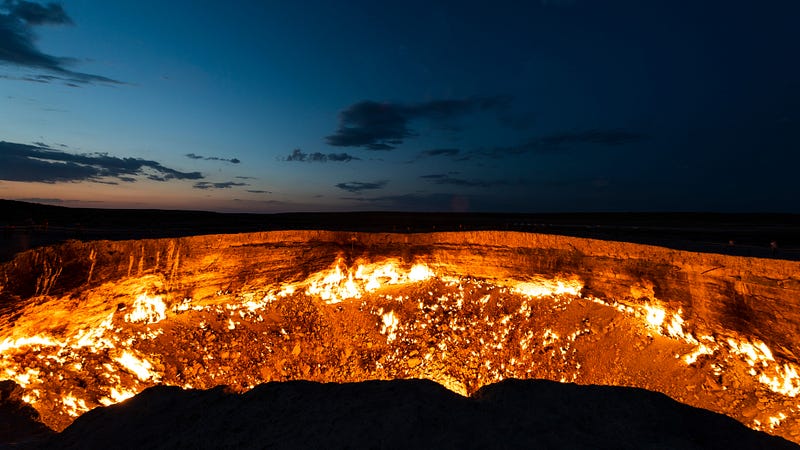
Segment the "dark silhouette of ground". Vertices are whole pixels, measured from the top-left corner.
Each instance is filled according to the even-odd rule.
[[[54,433],[51,429],[41,423],[39,413],[31,406],[22,400],[23,389],[13,381],[4,380],[0,382],[0,448],[4,448],[4,444],[9,446],[13,443],[22,443],[40,440]]]
[[[263,384],[241,395],[230,393],[221,387],[205,391],[163,386],[154,387],[123,403],[90,411],[79,418],[63,432],[50,438],[43,447],[63,449],[220,448],[328,448],[412,448],[463,449],[467,448],[630,449],[793,449],[798,447],[784,439],[749,429],[731,418],[678,403],[664,395],[640,389],[604,386],[582,386],[538,380],[508,380],[484,387],[469,398],[462,397],[433,382],[425,380],[396,380],[341,384],[326,384],[304,381]]]

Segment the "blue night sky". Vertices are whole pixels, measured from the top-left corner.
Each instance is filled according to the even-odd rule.
[[[535,0],[512,2],[336,2],[67,0],[59,3],[0,0],[0,197],[71,206],[189,209],[262,212],[376,210],[551,212],[560,211],[800,211],[800,1]]]

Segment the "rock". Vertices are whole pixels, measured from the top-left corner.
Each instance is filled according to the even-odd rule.
[[[420,358],[408,358],[410,359],[406,360],[407,365],[409,368],[413,368],[419,365],[422,361]]]

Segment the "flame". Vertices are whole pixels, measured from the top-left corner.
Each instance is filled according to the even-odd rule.
[[[109,397],[102,397],[99,401],[102,405],[107,406],[121,402],[136,395],[138,393],[134,390],[129,390],[121,389],[119,390],[115,387],[110,388]]]
[[[752,367],[758,364],[767,367],[770,361],[774,361],[771,350],[762,342],[756,340],[755,344],[745,341],[744,342],[738,341],[730,337],[727,341],[732,352],[740,355],[745,356],[747,363]]]
[[[133,304],[133,310],[129,313],[125,315],[125,322],[136,323],[154,324],[166,319],[166,306],[163,301],[161,296],[157,296],[151,297],[145,293],[138,296]]]
[[[584,284],[579,279],[550,279],[540,278],[532,281],[515,283],[514,288],[516,292],[529,297],[539,298],[562,295],[579,296]]]
[[[396,331],[399,324],[399,321],[397,317],[394,313],[394,311],[390,311],[382,315],[382,319],[383,325],[380,331],[382,335],[383,334],[387,335],[387,342],[393,342],[396,338]]]
[[[86,404],[84,400],[75,397],[71,394],[63,397],[62,402],[65,408],[66,413],[73,417],[77,417],[90,409]]]
[[[770,388],[773,392],[790,397],[796,397],[800,392],[800,375],[798,375],[798,367],[792,364],[786,364],[773,368],[774,376],[770,376],[765,373],[759,375],[758,380]]]
[[[666,312],[662,308],[646,304],[645,303],[644,308],[646,312],[646,322],[650,327],[655,329],[660,330],[666,316]]]
[[[788,417],[782,412],[781,412],[776,416],[772,416],[768,418],[769,425],[770,429],[774,429],[781,425],[781,423]]]
[[[709,347],[704,344],[699,344],[691,353],[684,355],[682,359],[688,365],[694,364],[700,356],[705,355],[713,355],[715,350]]]
[[[345,267],[343,261],[339,260],[331,270],[313,275],[309,278],[306,294],[312,296],[317,296],[330,305],[346,300],[360,298],[366,293],[370,293],[389,285],[416,283],[426,280],[434,276],[433,271],[426,265],[420,262],[414,265],[407,271],[400,270],[396,261],[392,260],[377,264],[359,264],[355,270]]]
[[[160,375],[152,371],[153,367],[151,363],[145,359],[138,358],[129,351],[125,350],[119,357],[113,359],[116,361],[123,367],[137,376],[142,381],[147,381],[152,379],[157,381],[160,377]]]

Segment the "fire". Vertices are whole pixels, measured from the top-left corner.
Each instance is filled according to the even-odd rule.
[[[705,355],[713,355],[715,350],[709,347],[704,344],[699,344],[696,349],[689,353],[683,356],[683,361],[688,365],[694,364],[700,356]]]
[[[773,392],[790,397],[796,397],[800,392],[800,375],[798,375],[798,367],[792,364],[785,364],[781,366],[774,367],[772,371],[775,375],[770,376],[763,372],[759,376],[759,381],[769,387]]]
[[[647,324],[651,327],[655,329],[660,329],[664,321],[666,314],[664,310],[656,306],[645,304],[644,308],[646,312],[646,318]]]
[[[67,413],[68,414],[73,417],[77,417],[90,409],[86,404],[84,400],[76,398],[71,393],[61,399]]]
[[[100,403],[104,406],[108,406],[117,403],[121,402],[136,395],[138,393],[134,390],[124,390],[126,389],[119,390],[115,387],[111,387],[108,397],[103,397],[99,399],[99,403]]]
[[[579,296],[580,292],[583,287],[583,283],[577,279],[549,279],[541,278],[532,281],[524,282],[518,282],[514,284],[515,291],[523,295],[530,297],[545,297],[562,295]]]
[[[387,342],[393,342],[396,338],[396,334],[395,332],[399,324],[399,320],[392,310],[387,313],[382,314],[382,319],[383,325],[380,332],[387,336]]]
[[[157,381],[160,377],[160,375],[152,371],[153,367],[150,362],[145,359],[141,359],[134,356],[131,352],[126,350],[118,357],[113,359],[126,369],[133,373],[142,381],[147,381],[152,379]]]
[[[430,279],[434,273],[425,264],[419,263],[414,265],[407,271],[400,270],[396,261],[391,260],[378,264],[359,264],[355,270],[344,267],[344,262],[339,259],[332,270],[312,275],[309,279],[309,284],[306,290],[307,295],[319,297],[328,304],[335,304],[344,300],[361,298],[365,293],[373,292],[384,286],[415,283]]]
[[[150,296],[145,293],[138,296],[133,304],[133,310],[129,313],[125,315],[125,322],[136,323],[154,324],[166,319],[166,306],[163,301],[161,296]]]

